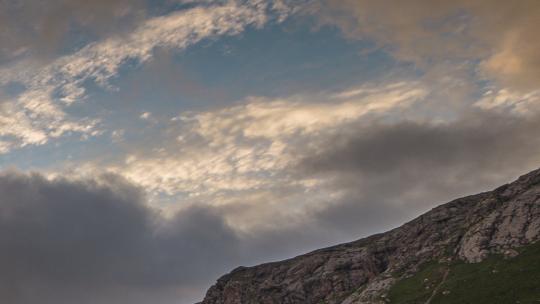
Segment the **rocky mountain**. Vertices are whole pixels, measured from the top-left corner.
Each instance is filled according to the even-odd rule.
[[[483,265],[491,257],[500,257],[494,265],[498,265],[519,255],[522,249],[540,240],[540,169],[519,178],[514,182],[491,191],[458,199],[437,207],[396,229],[356,241],[319,250],[284,261],[264,264],[253,267],[239,267],[221,278],[210,288],[201,304],[281,304],[308,303],[349,304],[398,302],[396,292],[406,287],[404,281],[418,291],[418,296],[408,290],[410,300],[401,303],[430,303],[434,298],[443,294],[450,298],[451,289],[445,290],[448,280],[460,281],[457,275],[463,273],[468,265]],[[540,276],[529,272],[524,274],[538,278],[538,284],[532,282],[519,286],[528,286],[527,293],[540,298]],[[417,276],[424,275],[427,269],[433,269],[428,277],[418,280]],[[540,260],[539,255],[530,255],[534,261]],[[489,266],[491,273],[496,273],[494,266]],[[466,288],[467,284],[458,284],[459,288]],[[462,292],[456,289],[454,295]],[[488,303],[507,303],[494,301]],[[520,268],[515,271],[526,271]]]

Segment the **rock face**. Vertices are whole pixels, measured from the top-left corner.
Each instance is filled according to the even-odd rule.
[[[492,191],[458,199],[435,208],[430,211],[394,230],[356,241],[316,251],[284,261],[259,265],[254,267],[239,267],[221,278],[210,288],[201,304],[269,304],[320,303],[337,304],[384,303],[385,293],[397,279],[411,275],[425,262],[435,260],[443,262],[459,259],[469,262],[479,262],[492,252],[512,256],[517,254],[516,248],[538,241],[540,237],[540,169],[521,177],[516,181],[498,188]]]

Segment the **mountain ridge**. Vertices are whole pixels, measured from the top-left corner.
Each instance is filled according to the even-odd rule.
[[[438,206],[397,228],[351,242],[320,249],[282,261],[266,263],[251,267],[239,267],[222,277],[210,288],[201,304],[275,304],[315,303],[342,304],[385,303],[388,290],[399,281],[415,274],[421,266],[431,261],[447,264],[457,260],[472,263],[481,262],[492,254],[499,254],[510,258],[516,256],[520,247],[534,243],[540,239],[540,168],[519,177],[516,181],[501,186],[493,190],[459,198]]]

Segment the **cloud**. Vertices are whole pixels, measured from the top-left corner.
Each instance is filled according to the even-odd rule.
[[[345,230],[361,232],[374,232],[387,229],[437,205],[457,197],[488,190],[540,166],[540,140],[536,134],[540,124],[539,115],[524,117],[481,111],[472,111],[455,120],[446,122],[401,121],[396,123],[372,123],[368,126],[352,125],[322,142],[316,153],[306,156],[297,168],[300,176],[307,176],[325,181],[318,186],[341,194],[329,204],[314,207],[312,217],[319,218],[320,224]]]
[[[203,112],[185,112],[172,119],[168,133],[171,137],[164,141],[169,143],[160,149],[137,151],[127,157],[124,164],[110,166],[109,170],[122,175],[154,192],[172,195],[182,194],[193,197],[204,195],[214,195],[225,192],[234,192],[268,188],[279,184],[298,185],[306,181],[290,181],[285,169],[296,161],[297,149],[304,145],[313,145],[321,134],[331,133],[347,123],[371,116],[392,115],[424,99],[428,91],[416,82],[401,82],[381,86],[365,85],[355,89],[354,93],[349,92],[312,97],[326,100],[322,102],[305,102],[311,98],[307,96],[291,97],[287,99],[270,99],[253,97],[233,106]]]
[[[346,241],[391,228],[436,205],[458,196],[490,189],[540,165],[540,141],[535,134],[540,120],[533,110],[536,96],[494,90],[481,98],[456,117],[420,117],[416,113],[433,105],[434,89],[413,80],[377,85],[368,84],[343,90],[275,99],[253,97],[231,106],[181,113],[166,124],[159,144],[137,147],[120,163],[76,163],[76,170],[70,175],[56,172],[53,177],[12,172],[0,174],[0,196],[5,198],[0,205],[0,265],[0,299],[13,304],[30,302],[51,303],[191,303],[201,298],[203,292],[217,276],[236,266],[282,258],[341,241]],[[102,176],[95,173],[102,170],[116,173]],[[86,172],[87,178],[72,177]],[[168,212],[153,208],[157,204]]]
[[[80,1],[50,0],[38,3],[25,0],[17,1],[0,1],[0,25],[3,29],[0,35],[0,62],[16,59],[23,54],[39,57],[52,57],[60,53],[64,52],[64,48],[71,48],[75,46],[68,44],[66,38],[74,31],[78,31],[78,35],[88,35],[87,39],[96,38],[118,33],[128,29],[145,16],[146,10],[144,1],[115,0],[111,1],[100,0],[94,1]],[[111,34],[112,27],[116,32]]]
[[[95,136],[100,132],[95,128],[99,121],[98,119],[82,118],[78,121],[69,118],[62,108],[50,101],[48,96],[43,95],[51,93],[47,89],[47,92],[33,91],[26,92],[20,95],[16,101],[8,101],[0,104],[0,135],[6,144],[7,148],[3,152],[5,153],[15,148],[23,147],[29,145],[41,145],[46,143],[51,139],[74,133],[78,133],[88,136]]]
[[[540,140],[535,136],[540,120],[536,117],[510,116],[482,111],[471,113],[456,121],[438,122],[371,120],[368,124],[352,121],[335,126],[336,132],[325,133],[308,149],[299,149],[301,161],[289,164],[284,170],[298,181],[317,180],[316,188],[279,182],[267,188],[242,190],[236,195],[216,196],[222,203],[200,200],[196,204],[188,199],[178,199],[179,210],[166,216],[150,207],[144,191],[117,175],[105,175],[82,179],[58,175],[54,178],[46,178],[40,175],[5,172],[0,175],[0,195],[3,199],[0,205],[0,267],[0,299],[13,304],[33,302],[62,304],[77,301],[83,303],[190,303],[200,298],[213,279],[235,266],[281,258],[321,246],[360,237],[392,227],[435,205],[457,196],[490,189],[540,164]]]
[[[231,106],[182,113],[158,127],[165,130],[153,145],[146,142],[129,148],[121,159],[90,161],[85,165],[77,164],[75,172],[93,174],[104,171],[120,175],[149,191],[151,205],[170,214],[188,204],[204,203],[218,209],[225,222],[238,233],[262,235],[271,231],[307,227],[332,236],[336,240],[347,240],[393,227],[437,204],[456,197],[489,189],[537,166],[540,145],[533,132],[538,128],[535,95],[511,94],[504,106],[491,97],[504,94],[495,90],[477,99],[471,95],[453,115],[444,115],[445,102],[457,97],[416,81],[404,81],[378,85],[367,84],[342,90],[274,99],[258,97],[250,97]],[[458,98],[466,95],[462,92],[457,92]],[[311,233],[303,236],[310,240]]]
[[[189,297],[200,297],[203,285],[208,284],[210,279],[234,264],[240,255],[235,248],[239,241],[235,234],[211,208],[190,206],[170,219],[165,219],[145,205],[144,192],[115,176],[106,176],[90,180],[70,180],[63,178],[49,180],[37,174],[25,174],[14,172],[5,172],[0,175],[0,195],[4,198],[0,207],[0,241],[1,245],[0,264],[3,270],[0,276],[0,301],[12,303],[100,303],[147,303],[151,298],[156,303],[188,303]],[[196,292],[187,292],[192,287]],[[213,255],[219,251],[219,258]]]
[[[223,210],[203,204],[187,205],[174,215],[166,217],[147,205],[144,191],[116,175],[105,175],[82,179],[76,179],[60,176],[50,179],[36,173],[22,173],[14,171],[5,171],[0,174],[0,194],[3,198],[0,207],[0,301],[15,304],[31,303],[58,304],[74,303],[135,304],[153,303],[168,304],[176,303],[191,304],[201,299],[205,291],[218,276],[241,264],[245,265],[270,259],[282,258],[307,248],[315,248],[322,238],[328,242],[329,238],[324,232],[287,230],[285,235],[282,230],[268,230],[263,233],[243,234],[229,226],[222,215]]]
[[[266,4],[256,1],[239,2],[230,1],[225,3],[199,6],[184,10],[176,11],[167,15],[147,19],[131,31],[121,35],[108,37],[96,42],[89,43],[74,53],[63,56],[42,67],[28,60],[21,60],[14,64],[0,70],[0,89],[14,83],[24,88],[19,94],[4,101],[0,110],[0,120],[7,121],[2,127],[0,135],[4,137],[3,151],[28,145],[41,145],[54,138],[73,133],[81,133],[85,136],[94,136],[101,133],[96,127],[100,120],[81,117],[71,117],[67,113],[70,106],[86,98],[86,84],[93,83],[105,89],[114,89],[109,81],[118,76],[120,68],[127,63],[142,64],[151,60],[157,48],[179,51],[204,39],[226,35],[235,35],[240,33],[248,26],[261,26],[269,20],[268,10],[273,9]]]
[[[387,1],[329,0],[322,1],[310,8],[321,17],[322,23],[338,25],[349,37],[372,39],[401,60],[412,61],[428,69],[431,65],[450,61],[474,63],[479,61],[478,69],[489,78],[500,81],[503,86],[509,86],[515,89],[526,90],[537,89],[540,78],[540,43],[537,42],[535,29],[540,25],[540,6],[537,1],[531,0],[515,1],[511,2],[482,0],[476,1],[455,1],[449,2],[418,0],[403,2]]]
[[[540,91],[538,90],[526,93],[522,93],[518,91],[513,91],[509,89],[500,89],[496,90],[489,90],[484,93],[481,99],[475,102],[474,106],[487,110],[510,113],[518,115],[536,115],[540,109]]]
[[[317,179],[319,183],[315,191],[278,183],[269,189],[244,190],[240,195],[227,195],[225,204],[200,201],[197,205],[187,200],[175,201],[182,206],[176,213],[165,216],[149,206],[144,191],[117,175],[105,175],[82,179],[59,175],[55,178],[46,178],[38,174],[3,172],[0,176],[0,247],[0,300],[11,303],[121,303],[192,303],[201,298],[204,291],[218,276],[238,265],[246,265],[296,254],[322,246],[363,236],[392,227],[437,204],[464,194],[490,189],[540,164],[540,141],[535,135],[540,121],[539,117],[505,116],[491,112],[480,111],[451,122],[379,121],[371,119],[369,126],[358,121],[340,124],[337,132],[327,133],[316,141],[317,145],[301,151],[301,161],[288,166],[286,170],[298,180]]]
[[[281,227],[320,226],[342,239],[380,231],[402,222],[436,204],[455,197],[488,189],[536,166],[539,145],[533,132],[537,127],[536,95],[510,94],[504,106],[491,97],[504,93],[493,91],[475,101],[473,96],[453,115],[438,115],[446,100],[454,98],[418,82],[410,81],[377,85],[367,84],[338,91],[276,99],[252,97],[231,106],[196,112],[183,112],[171,120],[159,144],[131,149],[123,162],[88,163],[88,172],[106,171],[121,175],[150,191],[153,206],[170,212],[181,206],[178,201],[195,203],[202,201],[220,209],[226,222],[237,231],[261,233]],[[434,101],[442,94],[446,99]]]
[[[78,117],[74,112],[90,95],[90,86],[115,91],[114,83],[126,67],[155,64],[154,71],[167,71],[168,62],[156,62],[156,51],[177,52],[208,39],[241,34],[245,29],[280,21],[297,11],[297,1],[181,1],[182,9],[166,15],[141,18],[140,6],[125,10],[126,1],[111,2],[112,10],[99,17],[109,4],[53,1],[43,18],[62,16],[71,5],[75,14],[46,29],[47,21],[35,20],[44,27],[21,29],[48,38],[30,45],[22,41],[0,51],[12,63],[0,71],[0,154],[23,146],[39,145],[73,134],[84,138],[106,133],[119,149],[117,154],[100,153],[99,158],[73,163],[73,170],[50,172],[49,176],[4,171],[0,177],[0,302],[17,303],[194,303],[216,277],[236,266],[285,257],[330,244],[357,238],[396,226],[441,202],[494,187],[540,165],[539,96],[535,86],[537,46],[528,27],[536,24],[536,4],[525,1],[518,5],[492,2],[495,9],[488,11],[486,1],[446,3],[415,0],[410,2],[330,1],[321,18],[342,28],[350,37],[374,39],[400,60],[413,61],[427,70],[425,74],[411,80],[365,84],[338,91],[325,91],[278,98],[250,97],[231,105],[179,113],[165,122],[157,109],[138,110],[134,118],[148,121],[139,140],[123,125],[104,132],[101,117]],[[37,62],[26,58],[42,43],[50,43],[44,50],[54,53],[70,29],[66,22],[98,32],[98,38],[68,54]],[[121,33],[99,34],[101,25],[115,28],[118,22],[127,22]],[[501,82],[501,86],[478,84],[477,71]],[[173,79],[171,95],[188,87],[175,84],[183,77]],[[28,12],[19,21],[24,22],[36,12]],[[517,18],[507,17],[511,7]],[[201,87],[192,87],[193,93],[198,95]],[[475,73],[467,68],[474,61]],[[0,8],[11,3],[0,0]],[[0,18],[0,26],[11,21]]]
[[[149,112],[143,112],[139,117],[140,119],[145,120],[149,120],[151,117],[151,113]]]

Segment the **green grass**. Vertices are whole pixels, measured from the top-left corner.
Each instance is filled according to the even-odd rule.
[[[429,298],[432,293],[434,288],[439,284],[442,279],[447,266],[436,262],[429,262],[421,267],[419,271],[414,276],[398,281],[391,289],[388,295],[391,303],[401,303],[405,304],[424,303]]]
[[[450,265],[450,271],[446,281],[441,285],[431,304],[503,304],[510,303],[533,304],[540,304],[540,242],[524,248],[518,257],[509,259],[499,256],[492,256],[480,263],[471,263],[457,262]],[[389,291],[388,297],[391,303],[401,303],[405,304],[424,303],[430,296],[435,285],[441,282],[443,273],[448,266],[432,262],[422,267],[420,271],[413,276],[399,281]]]

